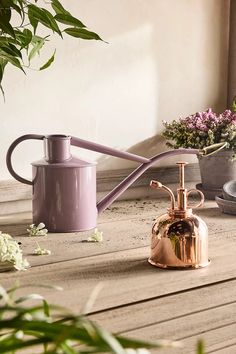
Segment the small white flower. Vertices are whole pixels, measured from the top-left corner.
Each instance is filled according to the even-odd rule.
[[[103,240],[103,232],[98,230],[99,229],[95,228],[93,234],[92,232],[91,236],[88,237],[87,241],[90,242],[102,242]]]
[[[22,258],[22,250],[21,250],[19,245],[9,234],[5,234],[1,232],[0,233],[0,262],[5,263],[3,262],[8,262],[13,264],[14,268],[18,270],[26,270],[29,266],[29,264],[27,260]]]
[[[45,228],[45,224],[41,222],[42,223],[38,223],[40,224],[36,227],[39,229],[40,229],[40,230]]]
[[[23,319],[27,321],[32,321],[33,320],[33,316],[29,313],[26,313],[23,315]]]
[[[45,224],[41,222],[41,224],[40,222],[38,226],[37,226],[34,224],[29,225],[29,229],[28,227],[27,231],[29,234],[29,236],[46,236],[48,232],[49,231],[45,228]]]
[[[24,332],[21,330],[20,330],[15,333],[15,337],[18,339],[23,339],[24,337]]]
[[[37,246],[38,247],[34,250],[34,254],[37,255],[51,255],[51,251],[47,249],[41,248],[39,244],[37,243],[39,242],[36,242]]]
[[[126,350],[125,348],[125,353],[128,354],[151,354],[150,351],[144,348],[139,348],[135,349],[131,348],[127,348]]]

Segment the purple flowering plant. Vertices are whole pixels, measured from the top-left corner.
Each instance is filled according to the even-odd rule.
[[[236,113],[230,110],[226,110],[219,114],[213,112],[211,108],[210,108],[205,111],[196,113],[185,118],[181,118],[178,120],[174,120],[170,123],[163,121],[165,129],[162,135],[167,141],[167,146],[176,149],[181,147],[184,148],[194,148],[201,149],[212,144],[222,142],[228,142],[228,149],[233,150],[235,153],[233,158],[236,159]]]

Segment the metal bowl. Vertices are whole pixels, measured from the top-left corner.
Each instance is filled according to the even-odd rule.
[[[197,189],[204,193],[205,199],[210,200],[215,200],[215,197],[220,194],[222,193],[222,189],[220,188],[221,189],[216,188],[218,189],[205,189],[202,184],[203,183],[198,183],[200,184],[196,184],[196,189]]]
[[[236,180],[230,180],[224,184],[222,189],[223,197],[226,200],[230,200],[236,202]]]
[[[216,202],[221,211],[226,214],[236,215],[236,202],[234,201],[229,200],[225,200],[222,195],[215,197]]]

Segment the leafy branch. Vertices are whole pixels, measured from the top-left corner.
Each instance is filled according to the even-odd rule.
[[[46,42],[50,40],[52,34],[58,35],[63,39],[64,34],[84,40],[102,40],[98,34],[87,29],[83,23],[62,6],[59,0],[51,0],[48,2],[43,2],[43,6],[39,6],[39,0],[0,0],[0,89],[4,96],[2,82],[6,65],[11,64],[25,73],[26,69],[31,67],[31,62],[34,57],[40,53]],[[47,68],[53,63],[55,56],[55,50],[52,55],[38,70],[43,70]],[[42,29],[47,31],[47,35],[41,35]]]
[[[42,354],[83,354],[102,353],[129,354],[130,350],[129,348],[133,348],[131,354],[149,354],[148,350],[142,348],[152,348],[175,347],[180,346],[179,342],[165,341],[158,341],[154,343],[113,335],[90,320],[84,315],[75,315],[67,310],[58,306],[48,304],[46,300],[41,296],[36,294],[31,294],[17,298],[14,293],[18,289],[18,285],[8,290],[0,286],[0,350],[2,354],[6,353],[22,353],[23,349],[30,348],[32,353],[36,351]],[[32,300],[40,300],[40,303],[32,304]],[[29,300],[31,301],[31,305],[24,305]]]

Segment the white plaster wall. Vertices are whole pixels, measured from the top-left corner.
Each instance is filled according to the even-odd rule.
[[[109,44],[92,41],[83,41],[68,37],[63,41],[55,37],[54,44],[50,43],[38,62],[43,63],[57,47],[56,61],[49,69],[41,72],[31,71],[25,76],[15,68],[9,66],[3,83],[6,94],[6,104],[0,97],[0,120],[1,134],[0,143],[0,180],[11,178],[5,166],[5,156],[7,148],[14,139],[25,133],[62,133],[74,135],[123,150],[127,150],[149,156],[166,148],[158,136],[162,129],[162,119],[169,120],[211,107],[219,111],[225,108],[226,100],[226,93],[228,10],[228,0],[71,0],[64,2],[84,23],[103,37]],[[31,169],[29,163],[41,157],[42,149],[40,142],[28,142],[21,145],[14,156],[14,166],[23,176],[31,176]],[[102,170],[133,166],[133,163],[80,150],[79,154],[82,158],[99,160],[98,168]],[[165,164],[174,163],[173,159],[161,163]],[[35,67],[40,64],[35,60]]]

